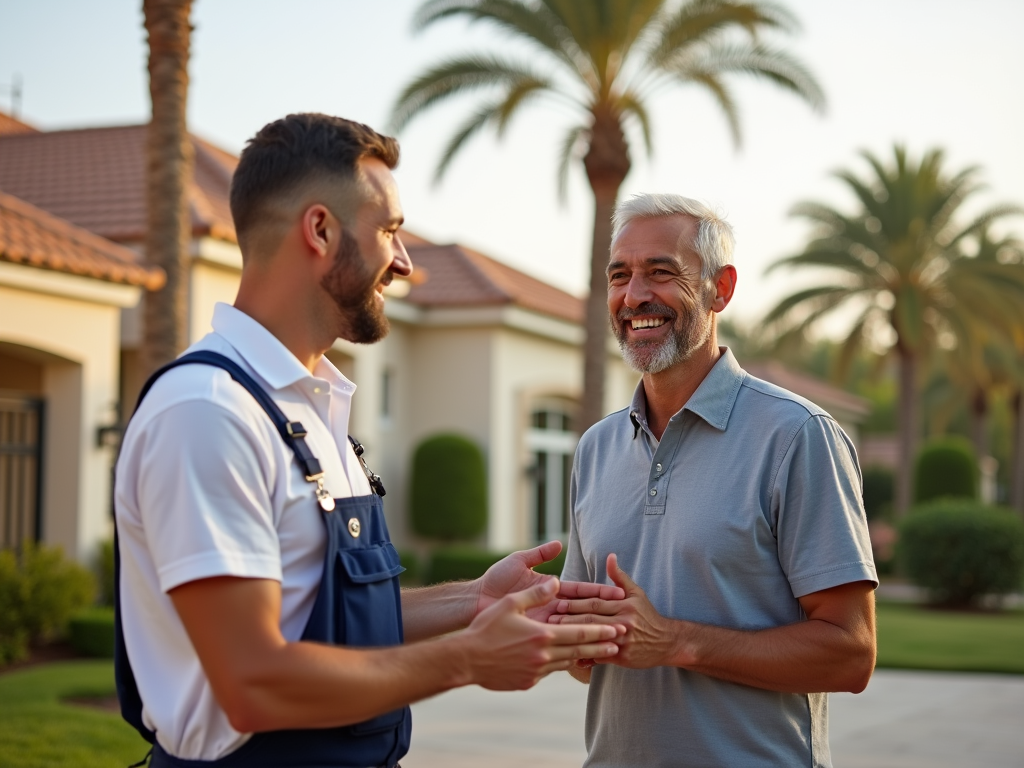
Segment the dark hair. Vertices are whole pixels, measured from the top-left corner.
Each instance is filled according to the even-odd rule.
[[[399,145],[395,139],[382,135],[365,125],[338,117],[315,113],[290,114],[265,126],[246,144],[232,179],[230,193],[230,208],[239,242],[250,227],[260,219],[262,206],[269,200],[291,191],[298,185],[319,177],[333,176],[348,180],[355,178],[357,162],[364,157],[377,157],[393,170],[399,161]]]

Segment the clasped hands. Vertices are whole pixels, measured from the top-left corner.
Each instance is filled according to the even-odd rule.
[[[523,645],[524,633],[531,635],[531,642],[543,656],[524,659],[522,679],[490,673],[483,676],[494,678],[488,687],[513,688],[528,687],[551,671],[567,669],[574,664],[585,668],[597,663],[617,663],[629,666],[654,666],[662,662],[658,647],[664,645],[668,633],[658,631],[662,620],[639,587],[619,568],[614,553],[608,557],[608,573],[616,586],[579,582],[561,582],[553,577],[537,573],[532,568],[555,557],[561,549],[560,542],[550,542],[533,549],[515,553],[492,566],[477,583],[478,593],[475,617],[469,629],[481,631],[494,630],[488,635],[508,639],[493,649],[495,663],[507,655],[506,644]],[[544,633],[536,624],[547,625]]]

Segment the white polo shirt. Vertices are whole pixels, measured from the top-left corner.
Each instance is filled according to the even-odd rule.
[[[292,452],[255,399],[224,370],[195,363],[173,369],[157,381],[129,423],[118,462],[115,501],[121,561],[121,603],[126,646],[144,706],[143,717],[169,755],[192,760],[214,760],[240,747],[250,736],[234,730],[217,702],[167,592],[187,582],[218,576],[272,579],[282,583],[281,631],[288,641],[299,640],[311,613],[322,574],[326,533],[312,483],[307,482]],[[306,441],[325,472],[325,488],[336,498],[370,494],[369,484],[347,439],[352,395],[356,388],[324,357],[312,375],[269,331],[238,309],[218,303],[211,333],[189,349],[219,352],[241,364],[271,396],[289,419],[302,422],[308,433]]]

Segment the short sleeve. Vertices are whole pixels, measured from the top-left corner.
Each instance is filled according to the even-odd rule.
[[[173,405],[150,419],[135,444],[138,455],[137,495],[139,512],[150,552],[156,566],[161,589],[165,592],[190,581],[218,576],[230,576],[282,580],[279,542],[273,518],[268,481],[271,462],[258,434],[240,418],[222,406],[203,400],[189,400]]]
[[[563,581],[593,582],[594,578],[587,568],[587,564],[582,552],[576,515],[576,503],[578,495],[578,464],[579,448],[574,460],[570,482],[570,499],[569,503],[570,515],[570,529],[565,562],[561,577]]]
[[[862,499],[862,481],[853,446],[836,422],[826,415],[816,415],[806,420],[795,436],[776,473],[772,501],[777,522],[776,532],[780,562],[796,598],[843,584],[865,580],[878,584],[872,557]]]

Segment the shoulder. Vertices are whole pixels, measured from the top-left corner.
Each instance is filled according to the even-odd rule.
[[[781,428],[796,428],[817,417],[832,421],[832,417],[822,408],[813,402],[788,390],[744,372],[736,402],[743,418],[759,416],[761,420],[771,421]]]
[[[608,415],[589,428],[581,437],[577,449],[577,456],[588,456],[607,449],[633,437],[634,429],[630,417],[630,409],[627,407]]]

